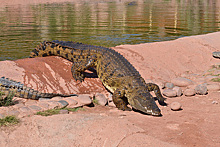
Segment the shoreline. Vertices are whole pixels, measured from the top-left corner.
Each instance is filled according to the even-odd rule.
[[[220,127],[219,127],[220,121],[218,117],[220,110],[219,104],[220,100],[220,83],[211,81],[215,77],[220,78],[220,59],[212,58],[212,52],[220,50],[220,32],[203,35],[193,36],[170,41],[132,45],[120,45],[113,48],[127,58],[140,73],[146,82],[155,82],[161,87],[166,87],[162,92],[174,90],[168,87],[173,83],[177,89],[176,96],[167,96],[166,102],[169,106],[164,106],[158,105],[162,112],[163,117],[155,117],[132,111],[122,111],[117,109],[112,102],[111,97],[98,78],[86,78],[83,83],[78,83],[72,78],[71,71],[71,67],[72,63],[59,57],[50,57],[28,58],[11,61],[0,61],[0,75],[23,83],[29,87],[36,89],[43,92],[51,92],[67,94],[74,93],[79,93],[80,97],[71,97],[66,99],[62,99],[58,97],[50,100],[30,100],[17,98],[17,104],[13,106],[0,108],[0,117],[7,115],[15,115],[21,119],[20,125],[0,128],[0,146],[61,146],[117,146],[121,147],[126,146],[178,146],[219,146]],[[63,107],[68,104],[72,108],[83,105],[84,111],[73,112],[63,111],[60,114],[46,117],[37,115],[34,113],[44,110]],[[85,102],[91,103],[93,97],[99,95],[104,95],[109,102],[107,106],[99,105],[95,105],[95,107],[87,107]],[[208,88],[208,93],[193,94],[189,95],[185,93],[187,89],[195,90],[198,85]],[[182,85],[174,80],[181,77],[191,80],[189,85]],[[182,105],[180,111],[173,111],[171,105],[176,102]],[[182,91],[183,93],[178,96],[177,93]]]

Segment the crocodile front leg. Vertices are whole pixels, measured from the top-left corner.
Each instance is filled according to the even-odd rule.
[[[81,60],[73,63],[73,65],[71,69],[72,74],[73,78],[77,81],[78,79],[80,82],[84,81],[85,77],[84,73],[85,71],[86,70],[90,68],[95,66],[95,62],[97,58],[94,54],[93,56],[90,57],[90,59]]]
[[[125,98],[123,92],[122,93],[119,89],[115,89],[117,90],[113,93],[112,99],[113,97],[113,101],[116,106],[119,110],[127,111],[131,111],[131,108],[127,107],[128,103],[127,99]]]
[[[162,95],[160,91],[159,86],[153,83],[147,83],[146,86],[149,92],[151,91],[155,91],[154,92],[161,106],[162,105],[166,105],[166,103],[164,101],[165,99]]]

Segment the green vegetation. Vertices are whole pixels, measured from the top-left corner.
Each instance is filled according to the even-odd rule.
[[[19,119],[18,119],[14,116],[7,116],[4,118],[0,119],[0,128],[2,126],[6,126],[18,124],[19,123]]]
[[[211,79],[211,81],[216,82],[220,82],[220,78],[215,78]]]
[[[67,110],[73,112],[75,112],[79,110],[85,110],[83,108],[79,107],[75,108],[61,108],[51,109],[44,111],[37,112],[36,115],[47,116],[55,115],[60,113],[60,110]]]
[[[100,104],[97,102],[99,101],[94,98],[93,101],[92,99],[93,104]]]
[[[9,106],[14,105],[14,99],[13,101],[14,93],[15,92],[9,92],[9,93],[6,97],[4,93],[0,91],[0,107],[3,106]]]

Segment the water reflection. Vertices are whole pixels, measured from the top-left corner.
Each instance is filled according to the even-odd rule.
[[[28,57],[30,51],[40,42],[44,40],[66,40],[77,41],[89,44],[100,45],[109,47],[121,44],[134,44],[146,42],[164,41],[174,39],[185,36],[201,34],[218,31],[220,30],[220,6],[219,1],[211,0],[187,1],[189,0],[156,0],[137,0],[133,3],[132,1],[92,2],[76,3],[60,3],[29,5],[11,5],[0,7],[0,45],[0,60],[10,59],[11,60]]]

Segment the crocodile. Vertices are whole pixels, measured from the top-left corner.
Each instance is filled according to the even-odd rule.
[[[132,110],[128,105],[128,104],[134,109],[149,115],[158,116],[162,116],[161,111],[158,107],[153,96],[149,93],[153,90],[155,94],[159,103],[159,104],[163,105],[167,104],[164,102],[165,98],[161,94],[159,87],[153,83],[146,83],[139,73],[130,62],[126,59],[119,53],[112,49],[104,47],[99,46],[89,45],[81,43],[69,41],[63,41],[55,40],[53,41],[44,41],[35,48],[30,54],[30,58],[38,57],[53,56],[59,56],[65,58],[73,63],[71,70],[73,78],[77,81],[83,82],[85,78],[85,71],[91,68],[95,69],[98,76],[105,87],[112,93],[113,93],[112,98],[114,103],[119,110],[126,110],[130,111]]]
[[[10,79],[3,77],[1,77],[0,80],[0,91],[7,95],[12,92],[14,95],[14,96],[22,98],[37,100],[40,98],[52,98],[56,96],[66,97],[73,96],[77,96],[74,94],[66,95],[62,94],[52,93],[43,93],[26,86],[25,85]]]

